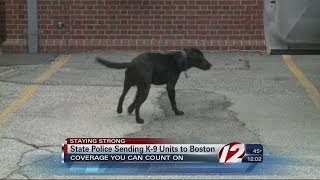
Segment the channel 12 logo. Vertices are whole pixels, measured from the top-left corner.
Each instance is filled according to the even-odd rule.
[[[219,163],[229,164],[247,162],[255,163],[262,162],[263,160],[263,146],[260,144],[242,144],[238,142],[233,142],[228,144],[227,144],[221,148],[218,155],[219,159]]]

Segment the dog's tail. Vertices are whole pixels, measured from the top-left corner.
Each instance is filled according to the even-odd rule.
[[[96,61],[105,66],[110,67],[108,68],[123,69],[128,68],[132,66],[132,63],[130,62],[121,63],[111,62],[104,59],[100,57],[96,57]]]

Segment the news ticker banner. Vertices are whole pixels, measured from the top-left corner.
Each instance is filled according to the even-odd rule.
[[[222,163],[226,164],[241,163],[259,163],[263,161],[263,146],[260,144],[243,144],[238,142],[234,142],[226,144],[181,144],[171,143],[169,139],[151,138],[67,138],[66,143],[62,145],[62,162],[71,163],[81,162],[114,163]]]

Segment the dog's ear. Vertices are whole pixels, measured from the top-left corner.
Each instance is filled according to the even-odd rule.
[[[182,71],[186,71],[188,69],[187,58],[185,55],[183,55],[181,56],[176,59],[176,63],[178,70]]]

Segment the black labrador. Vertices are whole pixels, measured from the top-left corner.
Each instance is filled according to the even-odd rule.
[[[147,98],[151,84],[158,85],[166,84],[166,87],[172,108],[176,115],[183,115],[184,113],[177,108],[175,97],[175,86],[181,72],[188,70],[189,68],[196,67],[203,70],[209,70],[212,66],[205,58],[203,54],[199,49],[193,48],[184,48],[184,51],[164,52],[165,53],[157,52],[150,52],[141,54],[136,57],[130,62],[121,63],[111,62],[98,57],[97,56],[96,61],[108,67],[118,69],[126,69],[125,75],[124,88],[119,100],[117,108],[118,114],[122,113],[122,105],[125,97],[130,88],[135,85],[137,86],[137,92],[134,101],[128,108],[128,113],[131,114],[135,109],[136,121],[138,123],[143,124],[144,120],[140,118],[140,114],[139,111],[141,106]]]

